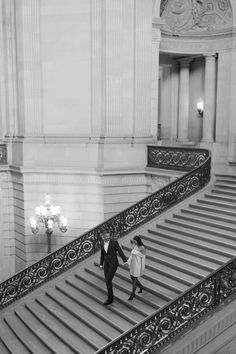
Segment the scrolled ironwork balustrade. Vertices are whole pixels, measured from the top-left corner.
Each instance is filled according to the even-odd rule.
[[[236,257],[188,290],[162,309],[158,310],[143,321],[125,333],[102,349],[98,350],[95,354],[126,354],[131,353],[140,354],[144,353],[147,354],[159,349],[162,347],[191,324],[205,315],[222,303],[235,293],[236,289]]]
[[[0,284],[0,310],[37,288],[41,285],[65,271],[98,251],[100,247],[100,240],[101,234],[105,231],[109,231],[114,238],[122,237],[155,217],[172,206],[193,194],[205,186],[210,179],[211,160],[210,153],[206,150],[202,150],[174,148],[148,147],[148,166],[182,170],[188,172],[173,182],[92,229],[76,239],[27,268]],[[148,348],[152,345],[156,346],[156,341],[160,336],[159,342],[163,341],[170,336],[169,331],[169,327],[176,323],[177,317],[181,316],[187,318],[192,303],[179,301],[179,303],[175,302],[170,306],[171,311],[166,308],[159,313],[148,318],[144,323],[137,326],[131,331],[122,336],[119,340],[113,343],[100,353],[121,353],[123,354],[133,352],[133,347],[138,348],[137,354],[141,352],[141,348]],[[201,303],[207,302],[207,294],[209,298],[212,290],[209,285],[209,292],[201,298]],[[229,280],[225,277],[225,289],[229,289]],[[181,312],[177,312],[177,307],[183,303]],[[197,295],[193,294],[192,298]]]

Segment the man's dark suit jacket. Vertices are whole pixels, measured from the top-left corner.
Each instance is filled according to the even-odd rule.
[[[118,251],[118,253],[124,262],[128,261],[117,241],[115,240],[110,239],[108,248],[107,253],[104,249],[104,243],[102,240],[101,247],[101,252],[100,263],[101,267],[104,263],[109,263],[110,265],[117,266],[119,265],[117,254]]]

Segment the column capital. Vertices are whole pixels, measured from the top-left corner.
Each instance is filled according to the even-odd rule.
[[[161,39],[161,32],[160,28],[162,23],[160,22],[154,22],[153,20],[152,27],[152,41],[156,43],[160,43]]]
[[[158,28],[159,28],[166,23],[159,17],[153,17],[152,19],[152,23],[153,27]]]
[[[215,60],[218,56],[218,54],[216,53],[210,52],[212,53],[204,53],[204,56],[206,60],[211,60],[209,59]]]
[[[184,58],[180,58],[175,60],[181,65],[179,66],[189,66],[189,65],[193,60],[193,58],[191,57],[188,58],[188,57]]]

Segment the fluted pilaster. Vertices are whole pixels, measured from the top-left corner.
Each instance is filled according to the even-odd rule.
[[[104,129],[105,129],[102,123],[102,109],[104,98],[104,92],[102,82],[102,74],[105,75],[102,71],[102,49],[104,49],[104,30],[102,33],[102,24],[104,15],[102,11],[102,0],[91,0],[91,82],[91,96],[91,134],[93,137],[103,135],[105,134]]]
[[[152,28],[152,105],[151,120],[152,118],[151,125],[151,131],[153,136],[157,138],[160,138],[158,131],[158,124],[160,124],[160,118],[158,114],[159,96],[159,45],[160,47],[161,34],[160,29],[158,23],[154,22]]]
[[[135,2],[135,58],[134,62],[135,72],[134,90],[135,100],[135,111],[134,134],[136,136],[146,136],[151,134],[151,128],[152,110],[151,106],[152,94],[152,88],[150,84],[152,80],[152,59],[153,61],[152,52],[152,36],[150,24],[152,21],[152,5],[151,1],[137,0]]]
[[[214,137],[215,115],[215,106],[216,102],[215,101],[216,79],[216,66],[215,62],[216,56],[215,54],[205,56],[205,76],[204,99],[204,104],[203,127],[203,133],[202,142],[210,142],[210,143],[214,141]]]
[[[18,132],[18,119],[17,84],[16,61],[16,42],[15,19],[15,9],[14,0],[2,0],[1,3],[2,12],[1,13],[2,19],[1,23],[5,24],[2,33],[1,31],[2,37],[0,41],[1,43],[1,60],[2,64],[1,67],[3,71],[1,75],[1,111],[2,115],[1,124],[1,129],[2,139],[6,136],[16,136]]]
[[[41,31],[41,0],[18,0],[15,2],[16,6],[17,41],[18,86],[20,129],[19,134],[28,135],[37,135],[42,133],[42,89],[41,50],[41,39],[40,35]]]
[[[121,134],[122,126],[122,90],[121,67],[122,39],[123,30],[122,21],[122,12],[125,0],[118,1],[110,0],[106,0],[106,73],[106,136],[118,136]]]

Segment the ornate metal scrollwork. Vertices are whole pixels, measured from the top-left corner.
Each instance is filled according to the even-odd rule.
[[[208,151],[204,150],[158,147],[148,147],[148,166],[186,171],[187,173],[173,182],[106,221],[24,270],[0,284],[0,308],[4,308],[19,298],[27,294],[42,284],[95,253],[100,247],[100,238],[104,231],[109,231],[114,238],[121,237],[132,231],[190,195],[196,192],[206,185],[210,178],[211,159]],[[230,264],[225,272],[217,280],[205,281],[201,284],[163,309],[157,312],[150,318],[126,333],[117,340],[111,343],[99,352],[105,354],[111,353],[122,354],[134,353],[138,354],[143,352],[148,353],[153,349],[158,348],[184,328],[189,323],[213,306],[218,298],[218,302],[230,295],[232,284],[236,285],[236,275]],[[218,284],[214,289],[213,284]]]
[[[159,310],[146,320],[141,323],[132,330],[125,333],[123,337],[104,348],[95,354],[104,354],[109,353],[116,354],[122,352],[122,348],[126,348],[124,353],[132,352],[137,354],[150,353],[161,347],[195,321],[216,307],[232,295],[236,289],[235,279],[236,275],[236,257],[225,265],[191,288],[191,289],[163,308]],[[143,338],[145,339],[137,342],[137,338]]]

